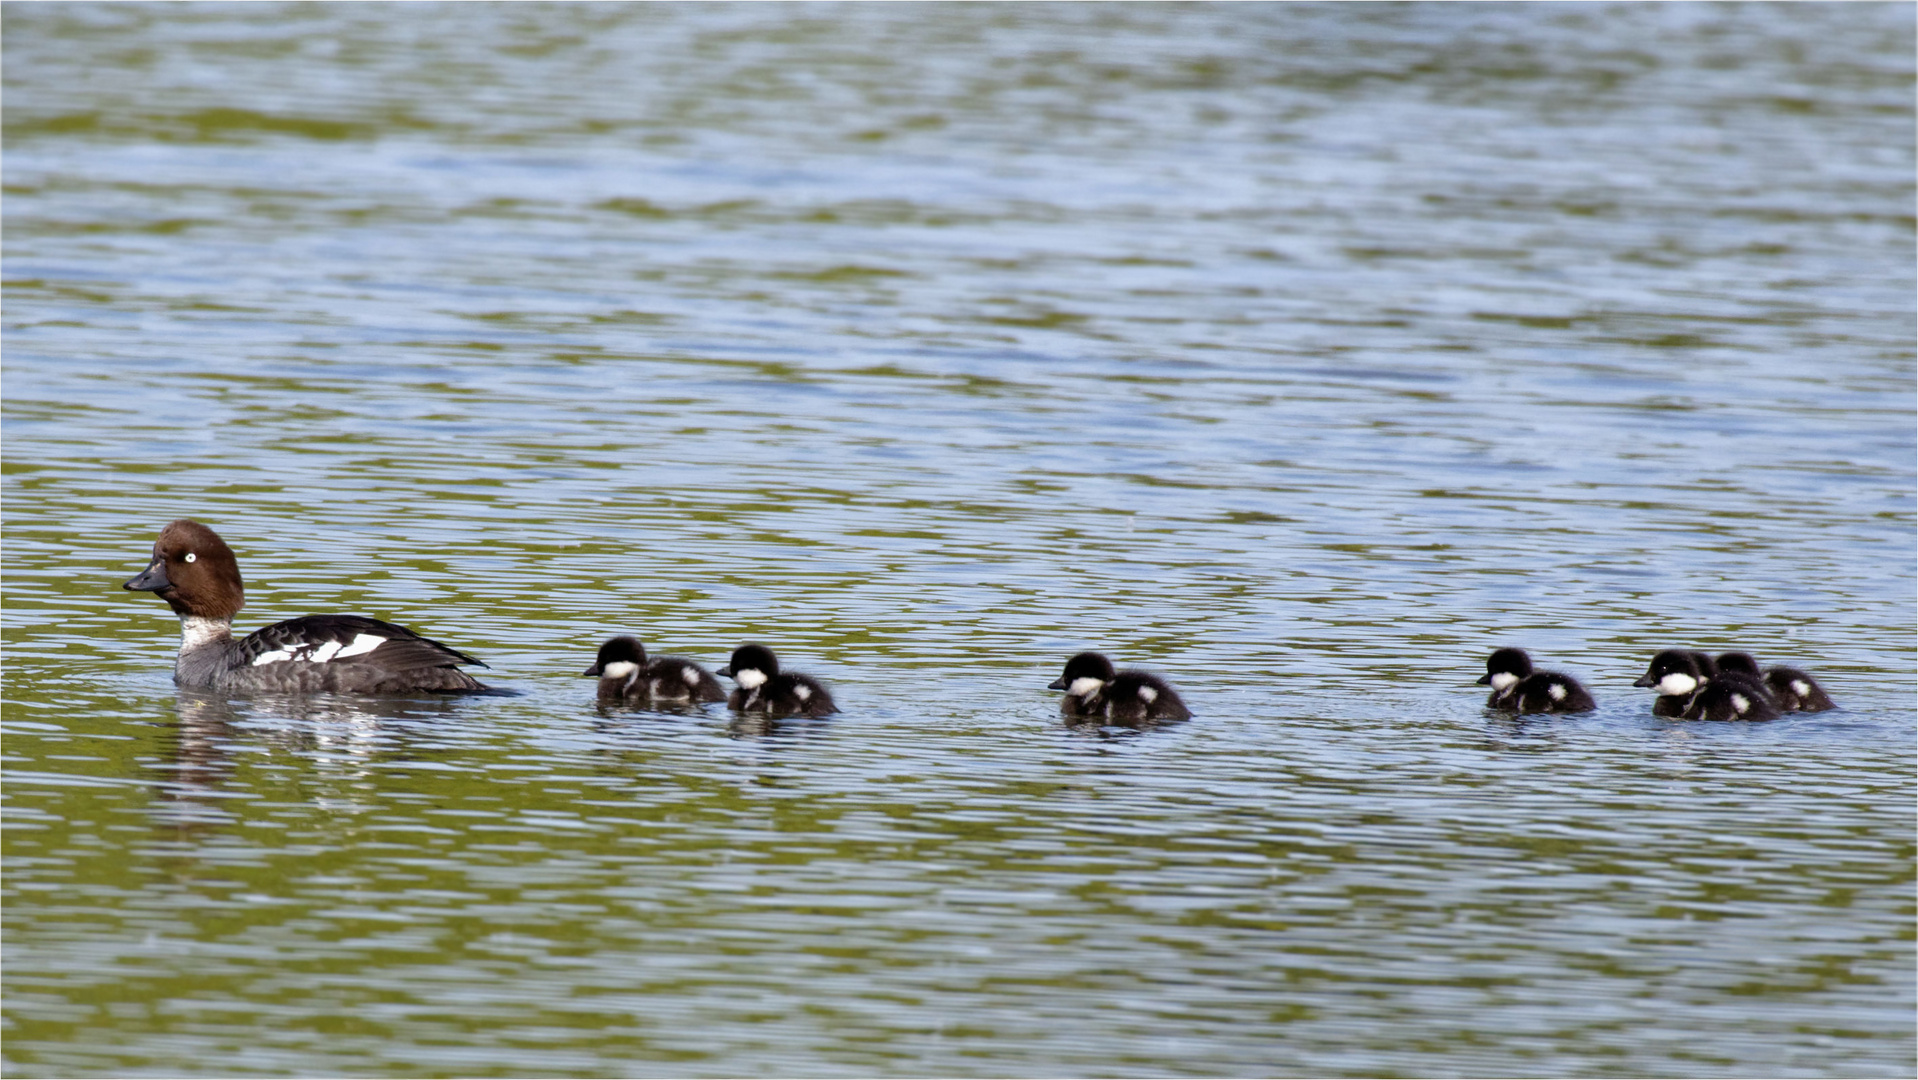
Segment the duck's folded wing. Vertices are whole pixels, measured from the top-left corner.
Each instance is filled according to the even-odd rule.
[[[244,665],[259,666],[283,662],[375,665],[390,672],[470,664],[486,667],[475,658],[399,626],[371,618],[347,615],[314,615],[284,621],[260,629],[240,641],[240,659]]]

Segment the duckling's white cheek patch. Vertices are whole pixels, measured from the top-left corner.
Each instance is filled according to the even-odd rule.
[[[1494,690],[1502,692],[1515,684],[1519,681],[1519,677],[1515,674],[1507,672],[1499,672],[1490,675],[1490,684]]]
[[[757,689],[767,681],[767,676],[761,671],[757,669],[746,668],[735,671],[734,679],[741,688],[749,690]]]
[[[1698,680],[1688,675],[1674,672],[1666,675],[1660,679],[1658,685],[1661,692],[1669,696],[1680,696],[1692,693],[1698,687]]]
[[[359,633],[351,643],[339,649],[334,658],[342,659],[352,656],[369,653],[388,640],[384,637],[367,633]]]
[[[623,679],[633,675],[638,671],[638,665],[631,662],[620,661],[605,665],[603,671],[604,678]]]
[[[1104,684],[1103,680],[1093,677],[1081,677],[1073,680],[1068,689],[1068,693],[1076,697],[1087,697],[1097,692]]]

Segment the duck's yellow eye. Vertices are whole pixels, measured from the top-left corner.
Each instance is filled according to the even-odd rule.
[[[184,561],[190,563],[195,562],[197,557],[195,553],[190,552],[186,554]]]

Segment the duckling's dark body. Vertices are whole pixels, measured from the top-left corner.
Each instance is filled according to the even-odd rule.
[[[1780,713],[1768,690],[1758,681],[1736,670],[1727,670],[1721,667],[1711,680],[1695,693],[1682,714],[1683,718],[1716,721],[1763,721],[1776,719]]]
[[[1780,712],[1815,712],[1833,709],[1836,705],[1811,676],[1800,669],[1778,664],[1761,672],[1759,664],[1751,654],[1742,652],[1726,652],[1716,659],[1719,672],[1737,672],[1747,677],[1770,697]]]
[[[1539,671],[1527,677],[1514,687],[1510,707],[1521,714],[1540,713],[1573,713],[1591,711],[1597,708],[1594,699],[1575,679],[1557,672]]]
[[[1075,655],[1069,660],[1061,677],[1048,687],[1067,691],[1060,705],[1061,714],[1076,718],[1102,718],[1121,724],[1148,721],[1174,721],[1190,719],[1192,714],[1177,692],[1160,677],[1135,669],[1116,671],[1102,654],[1088,652]]]
[[[780,671],[778,662],[771,650],[757,644],[747,644],[734,651],[730,664],[718,673],[733,678],[738,685],[728,699],[729,707],[739,712],[764,713],[775,716],[824,716],[838,712],[829,690],[817,680],[803,674]]]
[[[1527,652],[1514,648],[1500,648],[1487,660],[1487,673],[1477,681],[1479,685],[1491,685],[1493,689],[1485,707],[1522,713],[1568,713],[1590,711],[1596,708],[1593,698],[1574,678],[1559,672],[1535,670]]]
[[[666,704],[686,704],[723,701],[727,696],[724,688],[713,675],[694,662],[676,657],[647,657],[643,647],[634,637],[621,636],[610,639],[601,646],[595,664],[582,674],[599,677],[598,698],[603,701],[652,702]]]
[[[1774,666],[1766,673],[1765,680],[1780,708],[1785,711],[1818,712],[1836,708],[1835,703],[1810,675],[1798,669],[1784,666]]]

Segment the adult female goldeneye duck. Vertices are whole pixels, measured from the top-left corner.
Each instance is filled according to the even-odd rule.
[[[1486,707],[1528,713],[1565,713],[1591,711],[1597,707],[1589,693],[1573,678],[1558,672],[1534,670],[1529,657],[1522,649],[1500,648],[1487,661],[1487,673],[1477,683],[1494,687]]]
[[[606,641],[599,649],[595,663],[581,674],[585,676],[599,676],[598,697],[602,700],[643,700],[670,703],[694,703],[726,700],[726,691],[714,676],[696,663],[675,657],[655,657],[648,661],[643,645],[634,637],[616,636]]]
[[[485,665],[474,658],[394,624],[352,615],[306,616],[269,625],[235,642],[230,622],[244,604],[242,580],[232,551],[210,527],[182,518],[167,525],[156,540],[148,568],[123,584],[125,589],[156,592],[182,620],[182,643],[175,665],[174,682],[186,688],[279,693],[339,692],[374,694],[430,692],[489,692],[489,688],[457,668],[461,664]]]
[[[1693,696],[1708,681],[1697,660],[1702,654],[1689,650],[1667,649],[1659,652],[1652,659],[1646,673],[1633,682],[1635,687],[1655,687],[1660,691],[1652,710],[1654,716],[1678,718],[1683,716]]]
[[[1765,675],[1765,683],[1782,711],[1820,712],[1836,708],[1835,703],[1810,675],[1799,669],[1781,665],[1770,668]]]
[[[1193,716],[1176,691],[1165,681],[1149,673],[1134,669],[1116,671],[1104,655],[1094,652],[1082,652],[1069,659],[1060,678],[1049,684],[1049,689],[1067,691],[1059,706],[1062,714],[1071,717],[1100,717],[1121,723],[1149,720],[1185,720]]]
[[[776,658],[770,649],[757,644],[746,644],[735,650],[728,666],[721,668],[718,674],[732,678],[738,685],[728,699],[729,708],[742,712],[761,712],[780,715],[825,716],[838,711],[826,687],[811,677],[796,673],[782,673]]]
[[[1775,719],[1781,714],[1769,692],[1761,682],[1738,671],[1720,668],[1706,684],[1693,695],[1682,715],[1684,719],[1764,721]]]

